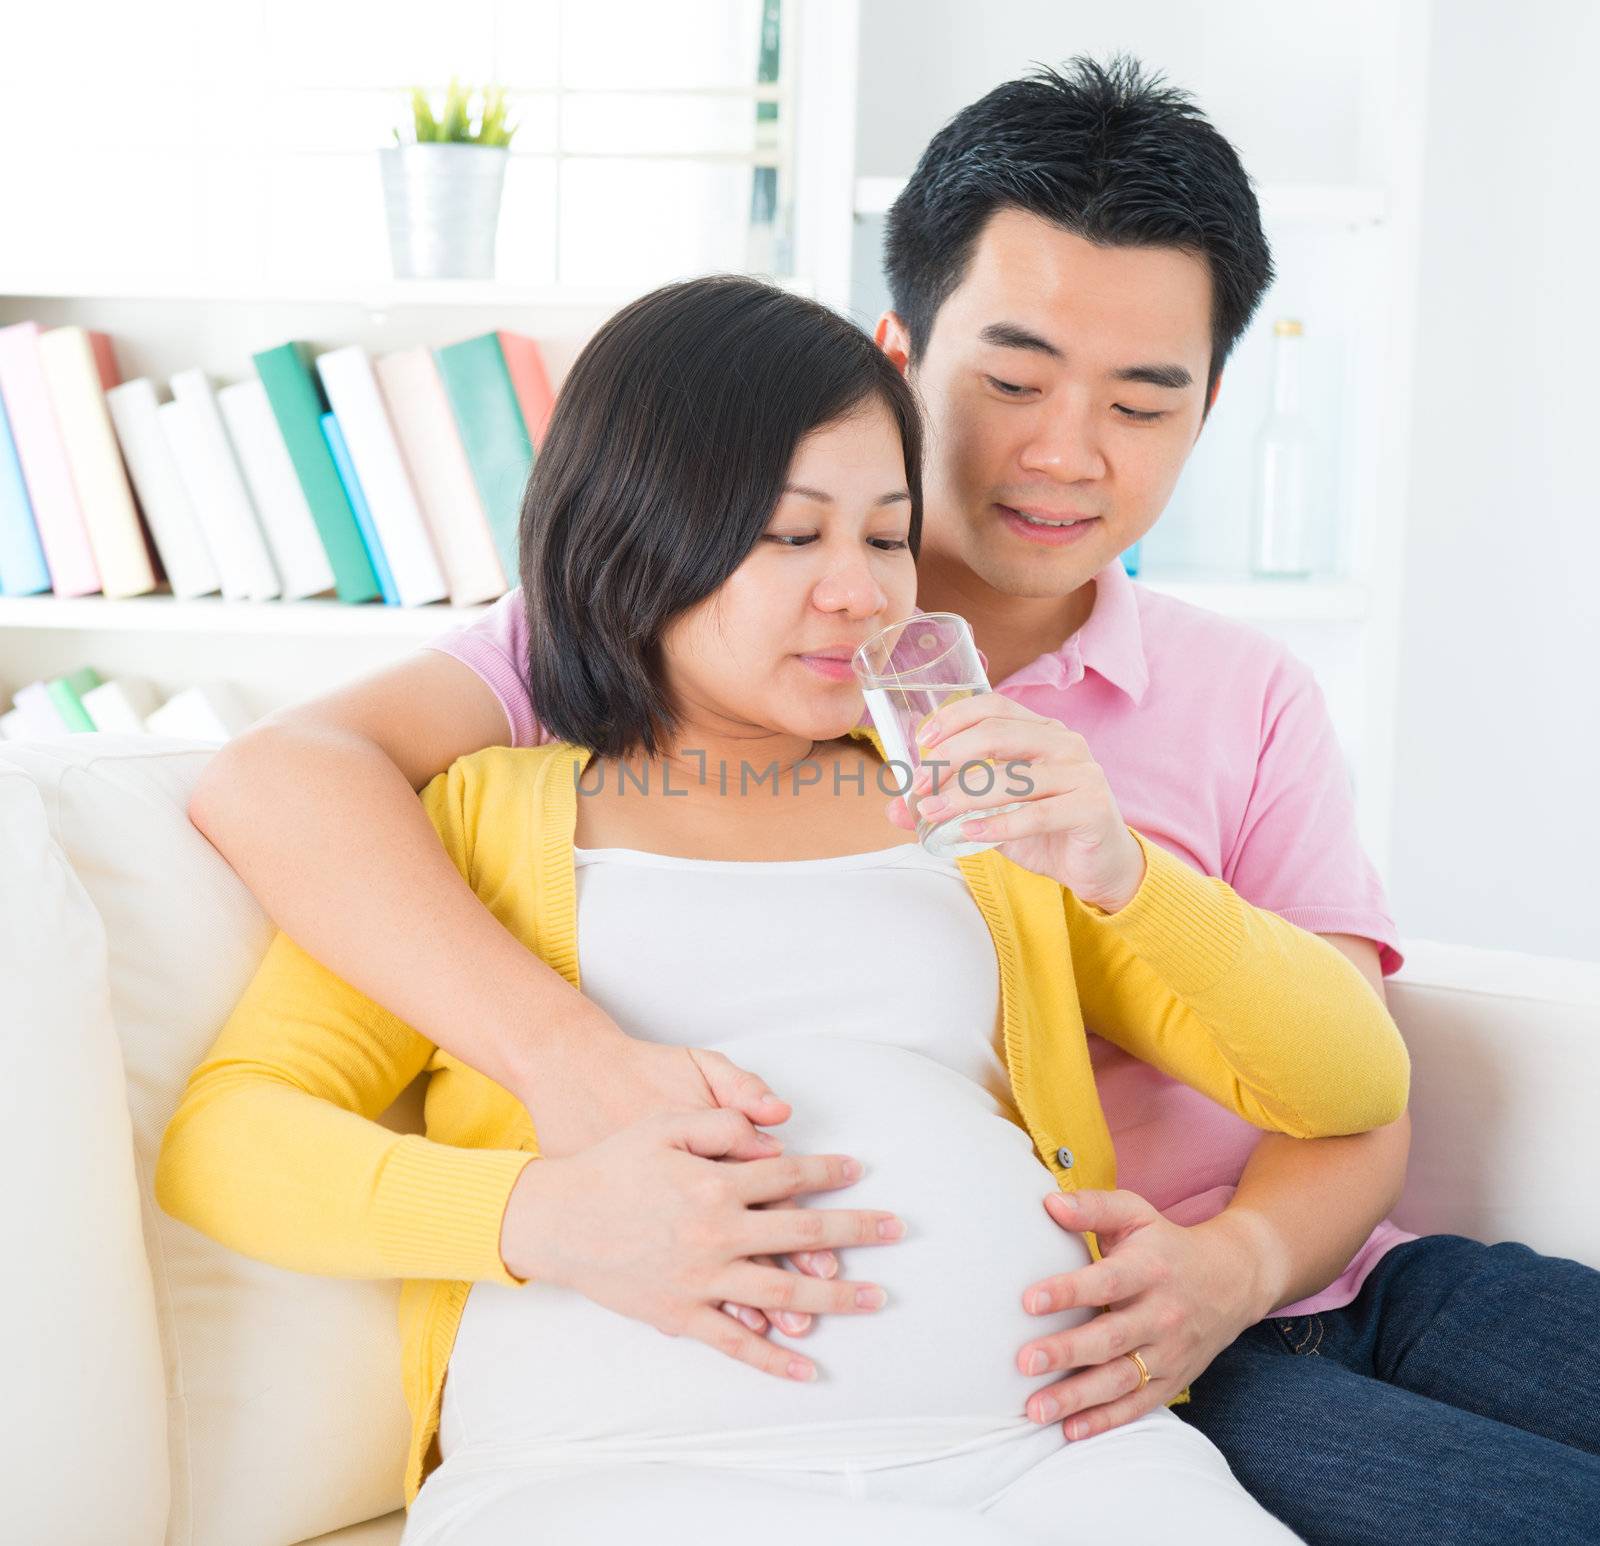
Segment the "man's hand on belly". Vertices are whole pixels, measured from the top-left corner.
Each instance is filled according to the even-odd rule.
[[[1067,1439],[1086,1438],[1135,1419],[1171,1400],[1247,1327],[1257,1320],[1254,1243],[1241,1238],[1225,1214],[1188,1228],[1169,1221],[1136,1192],[1089,1190],[1048,1195],[1043,1206],[1063,1230],[1097,1233],[1103,1260],[1026,1286],[1022,1305],[1029,1314],[1045,1314],[1076,1306],[1106,1306],[1105,1312],[1080,1326],[1025,1344],[1016,1365],[1025,1374],[1069,1373],[1028,1397],[1027,1416],[1040,1423],[1061,1419]],[[1127,1354],[1137,1352],[1150,1373],[1142,1389],[1140,1369]]]

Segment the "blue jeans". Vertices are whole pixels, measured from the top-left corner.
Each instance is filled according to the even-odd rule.
[[[1457,1236],[1436,1234],[1403,1244],[1386,1253],[1347,1307],[1296,1318],[1271,1318],[1248,1329],[1191,1385],[1191,1401],[1172,1409],[1219,1446],[1241,1484],[1312,1546],[1427,1541],[1454,1545],[1591,1546],[1600,1541],[1600,1273],[1573,1261],[1541,1255],[1518,1243],[1487,1245]]]

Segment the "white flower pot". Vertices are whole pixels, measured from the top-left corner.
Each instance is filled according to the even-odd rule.
[[[413,144],[379,149],[394,276],[398,279],[493,279],[495,271],[495,244],[508,147],[465,144]]]

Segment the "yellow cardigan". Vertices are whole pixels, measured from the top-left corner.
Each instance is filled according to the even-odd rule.
[[[163,1139],[155,1185],[161,1208],[241,1253],[305,1273],[399,1279],[404,1391],[414,1420],[404,1484],[408,1507],[438,1458],[433,1442],[453,1339],[473,1282],[519,1285],[498,1252],[503,1212],[519,1172],[539,1150],[527,1109],[505,1089],[436,1047],[278,933],[249,987],[189,1084]],[[1002,988],[1004,1052],[1016,1104],[1040,1158],[1063,1189],[1114,1187],[1114,1154],[1092,1076],[1084,1025],[1262,1127],[1304,1137],[1360,1132],[1399,1119],[1407,1101],[1409,1058],[1394,1024],[1355,966],[1325,942],[1260,909],[1138,835],[1148,872],[1132,903],[1109,916],[990,850],[957,861],[994,940]],[[459,760],[423,790],[423,804],[458,869],[503,925],[574,984],[579,985],[574,868],[575,788],[590,753],[566,742],[528,749],[493,748]],[[426,1070],[426,1135],[399,1135],[374,1120]]]

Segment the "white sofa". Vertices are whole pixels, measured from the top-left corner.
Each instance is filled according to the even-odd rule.
[[[395,1285],[283,1273],[228,1252],[159,1212],[150,1184],[161,1133],[185,1081],[264,952],[271,926],[243,886],[184,816],[187,797],[212,748],[173,740],[86,735],[55,742],[0,744],[0,1035],[8,1073],[0,1103],[0,1157],[9,1261],[0,1306],[18,1349],[0,1441],[0,1540],[46,1546],[287,1546],[310,1539],[346,1546],[390,1546],[398,1539],[406,1420],[396,1374]],[[1514,1239],[1600,1266],[1600,1218],[1589,1178],[1600,1170],[1600,1130],[1591,1108],[1600,1077],[1600,966],[1410,942],[1407,969],[1390,984],[1390,999],[1413,1055],[1414,1152],[1399,1221],[1410,1228]],[[384,1120],[415,1130],[415,1085]]]

